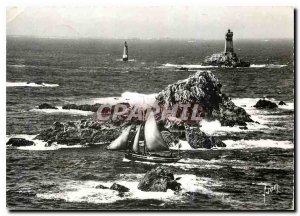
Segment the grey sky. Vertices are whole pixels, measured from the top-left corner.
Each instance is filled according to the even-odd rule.
[[[235,39],[254,38],[293,38],[294,34],[294,13],[293,8],[289,7],[181,7],[162,7],[81,7],[73,8],[69,7],[17,8],[7,8],[6,22],[7,24],[7,35],[21,35],[41,37],[58,37],[79,38],[83,37],[98,38],[140,38],[144,39],[155,38],[171,38],[184,39],[188,38],[195,39],[223,39],[225,31],[229,28],[234,32]]]

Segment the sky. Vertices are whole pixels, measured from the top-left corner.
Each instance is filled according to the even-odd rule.
[[[224,35],[229,27],[234,33],[234,39],[261,39],[284,38],[294,38],[294,9],[291,7],[215,7],[183,6],[155,6],[142,7],[124,6],[120,7],[114,6],[108,6],[104,7],[29,7],[25,8],[15,7],[8,7],[6,10],[6,35],[24,36],[69,38],[114,38],[127,39],[131,38],[150,39],[168,38],[181,39],[202,39],[206,40],[213,39],[224,39]]]

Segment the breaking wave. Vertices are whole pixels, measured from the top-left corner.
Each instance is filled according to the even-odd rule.
[[[91,99],[83,102],[84,103],[88,103],[92,104],[96,103],[105,104],[110,104],[112,105],[120,103],[129,103],[135,105],[140,105],[144,104],[149,105],[153,104],[155,102],[155,98],[157,95],[157,93],[149,94],[144,94],[136,92],[130,92],[126,91],[121,94],[121,96],[114,97],[96,98]]]
[[[282,65],[270,64],[252,64],[251,63],[250,68],[280,68],[288,66],[286,64]]]
[[[89,115],[93,115],[94,113],[90,111],[85,111],[73,109],[62,109],[62,107],[56,107],[59,109],[41,109],[35,108],[28,111],[33,112],[37,112],[51,114],[62,114],[79,115],[87,116]]]
[[[172,67],[176,68],[180,68],[197,69],[214,68],[218,68],[218,66],[206,65],[200,65],[202,64],[197,65],[189,64],[185,65],[181,65],[175,64],[167,63],[160,66],[163,68],[172,68]],[[252,64],[251,63],[250,68],[280,68],[288,66],[286,64],[282,65],[272,64]]]
[[[6,87],[57,87],[60,85],[56,84],[51,84],[43,83],[39,84],[32,82],[6,82]]]
[[[254,106],[261,98],[233,98],[232,101],[233,103],[234,101],[235,105],[242,107],[247,110],[257,110]],[[283,109],[294,110],[294,103],[292,102],[286,102],[286,105],[278,105],[279,101],[273,98],[266,98],[266,100],[268,100],[277,104],[279,109]],[[263,110],[258,110],[259,111],[265,111]]]
[[[263,125],[264,124],[252,123],[247,123],[247,130],[242,129],[242,127],[238,126],[232,126],[234,127],[226,126],[222,126],[220,122],[218,120],[212,121],[208,122],[210,121],[203,120],[202,122],[201,120],[201,131],[209,135],[219,136],[220,135],[226,135],[226,133],[231,132],[236,132],[234,133],[242,132],[257,131],[262,130],[269,129],[269,126]]]
[[[50,146],[47,146],[47,142],[45,142],[41,140],[36,140],[34,139],[36,135],[17,134],[13,135],[7,135],[6,137],[6,141],[7,143],[10,138],[23,138],[29,141],[33,141],[35,145],[29,146],[13,147],[20,150],[27,150],[40,151],[55,150],[67,148],[82,148],[85,146],[81,145],[74,145],[70,146],[54,143]]]
[[[203,186],[208,185],[221,184],[211,179],[203,177],[198,177],[194,175],[187,174],[183,175],[175,175],[174,178],[181,178],[177,181],[181,184],[182,188],[182,192],[176,193],[170,189],[166,192],[146,192],[142,191],[137,188],[141,174],[124,174],[120,176],[119,180],[113,182],[95,181],[70,181],[62,183],[59,188],[60,190],[57,192],[40,193],[35,196],[42,199],[59,200],[63,200],[67,202],[96,203],[96,204],[103,203],[113,203],[117,201],[124,200],[136,199],[143,200],[152,199],[159,200],[167,202],[172,202],[177,201],[186,202],[190,201],[186,197],[186,192],[197,192],[203,194],[208,194],[214,196],[221,196],[221,193],[215,192]],[[95,187],[100,184],[104,186],[109,188],[114,182],[124,186],[130,189],[130,191],[125,193],[121,196],[120,196],[118,191],[107,189],[99,189]]]
[[[288,149],[292,149],[294,148],[294,144],[290,141],[279,141],[267,139],[251,140],[242,140],[244,139],[236,141],[232,140],[227,140],[223,141],[226,145],[227,146],[226,149],[238,149],[257,148],[275,148]]]
[[[168,63],[165,64],[164,63],[162,67],[173,68],[171,67],[177,68],[181,68],[196,69],[214,68],[216,68],[219,66],[203,65],[194,65],[190,64],[186,65],[180,65]]]

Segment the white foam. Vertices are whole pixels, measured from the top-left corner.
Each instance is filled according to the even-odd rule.
[[[43,83],[39,84],[35,83],[31,82],[33,83],[21,82],[6,82],[6,87],[57,87],[60,85],[56,84],[51,84]]]
[[[133,59],[129,59],[128,62],[134,62],[138,60]],[[116,61],[123,61],[123,59],[116,59]],[[126,61],[125,60],[125,62],[126,62]]]
[[[59,109],[41,109],[35,108],[28,111],[34,112],[38,112],[50,114],[59,114],[63,113],[64,114],[77,115],[81,115],[86,116],[94,114],[94,112],[89,111],[85,111],[73,109],[62,109],[62,107],[56,107]]]
[[[131,191],[124,193],[124,196],[119,196],[117,191],[112,190],[108,189],[96,189],[96,186],[100,184],[109,188],[114,182],[94,181],[71,181],[64,183],[60,186],[61,191],[56,193],[52,192],[36,194],[38,198],[47,199],[52,199],[56,200],[61,199],[70,202],[100,203],[113,203],[120,200],[139,199],[139,200],[152,199],[167,201],[176,201],[174,200],[182,201],[183,195],[186,192],[198,192],[204,194],[219,195],[219,193],[215,193],[203,186],[207,184],[210,185],[216,183],[209,178],[203,178],[188,174],[189,175],[175,175],[175,178],[181,177],[178,181],[181,185],[182,190],[179,194],[171,190],[164,192],[145,192],[138,189],[139,179],[144,175],[138,174],[130,174],[130,176],[125,176],[126,180],[121,179],[115,182],[126,187]],[[133,177],[132,181],[129,179]]]
[[[184,170],[188,170],[187,171],[194,168],[203,169],[218,169],[222,168],[222,166],[217,164],[213,164],[217,162],[214,160],[193,159],[182,159],[176,163],[168,163],[162,164],[166,166],[178,167]]]
[[[173,143],[171,144],[170,149],[174,150],[178,150],[178,144],[180,144],[180,150],[197,150],[193,148],[192,148],[187,141],[181,140],[178,141],[180,142],[176,145]]]
[[[201,65],[186,64],[188,65],[181,65],[166,63],[168,64],[163,64],[163,67],[169,67],[182,68],[180,67],[191,69],[197,69],[212,68],[216,68],[219,66],[203,65],[199,64]]]
[[[280,68],[288,66],[286,64],[282,65],[272,64],[251,64],[250,67],[253,68]]]
[[[18,64],[20,65],[6,65],[10,67],[14,67],[21,68],[26,67],[26,65],[22,64]]]
[[[250,112],[254,110],[258,110],[260,112],[266,112],[269,110],[265,110],[257,109],[254,107],[253,107],[261,98],[233,98],[232,101],[234,104],[243,108],[247,111],[249,110]],[[278,105],[279,101],[273,98],[266,98],[266,100],[268,100],[272,102],[277,104],[279,109],[286,109],[293,110],[294,108],[294,103],[292,102],[286,102],[286,105]]]
[[[199,65],[190,64],[186,64],[180,65],[176,64],[166,63],[165,65],[164,63],[162,67],[166,67],[173,68],[171,67],[178,68],[182,68],[180,67],[191,69],[197,69],[214,68],[218,68],[218,66],[207,65],[203,65],[199,64]],[[250,67],[253,68],[280,68],[288,66],[286,65],[268,64],[251,64]]]
[[[201,120],[201,131],[202,131],[208,135],[212,135],[216,136],[225,135],[230,132],[232,133],[232,132],[236,133],[252,131],[258,131],[262,130],[271,129],[267,126],[262,124],[254,123],[253,122],[247,123],[247,128],[249,128],[245,130],[240,128],[240,126],[232,126],[234,127],[226,126],[222,126],[220,122],[218,120],[212,121]]]
[[[114,105],[120,103],[129,103],[132,105],[151,105],[155,102],[155,98],[157,95],[156,93],[150,94],[144,94],[136,92],[129,92],[127,91],[123,93],[122,92],[121,97],[113,97],[99,98],[95,98],[86,102],[88,103],[95,104],[93,103],[107,104]]]
[[[241,139],[243,140],[236,140],[238,141],[231,140],[227,140],[223,141],[226,145],[226,149],[239,149],[258,148],[277,148],[288,149],[292,149],[294,148],[294,144],[292,142],[288,141],[279,141],[267,139],[251,140],[245,140]]]
[[[294,110],[294,103],[292,102],[286,102],[286,105],[278,105],[279,102],[273,98],[268,98],[266,99],[270,101],[277,104],[279,109],[268,110],[270,109],[258,109],[253,106],[262,98],[235,98],[231,100],[236,104],[234,105],[236,105],[245,109],[247,113],[251,115],[251,118],[255,121],[259,122],[261,124],[266,124],[270,122],[269,118],[272,118],[272,114],[271,116],[270,113],[275,113],[283,109],[288,110]],[[287,115],[284,116],[287,117]]]
[[[6,141],[7,143],[10,138],[23,138],[29,141],[33,141],[34,143],[34,145],[30,146],[26,146],[16,147],[16,149],[23,150],[43,151],[51,150],[55,150],[67,148],[82,148],[85,146],[81,145],[74,145],[70,146],[54,143],[50,146],[47,146],[47,142],[45,142],[41,140],[35,140],[33,139],[37,136],[35,135],[17,134],[14,135],[7,135],[6,137]]]

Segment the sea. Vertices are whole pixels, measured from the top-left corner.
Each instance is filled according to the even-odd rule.
[[[47,148],[42,140],[34,140],[35,145],[27,147],[6,147],[6,203],[10,210],[290,210],[294,208],[294,41],[287,39],[253,40],[234,40],[234,48],[239,57],[251,63],[250,68],[221,68],[201,65],[206,56],[223,51],[224,40],[189,40],[157,39],[145,40],[133,39],[127,40],[129,48],[129,62],[122,62],[124,40],[116,39],[72,39],[17,37],[8,36],[6,46],[6,142],[14,136],[31,140],[42,130],[50,127],[56,121],[74,121],[95,117],[94,113],[77,110],[63,110],[62,106],[70,103],[81,104],[91,104],[111,101],[148,101],[170,84],[186,78],[200,70],[211,70],[222,84],[222,92],[229,96],[236,105],[243,107],[255,122],[248,123],[246,131],[237,126],[231,127],[222,126],[218,121],[201,121],[201,129],[207,134],[218,137],[228,146],[224,148],[204,149],[192,149],[187,142],[183,142],[181,153],[184,159],[172,164],[160,164],[170,169],[181,184],[182,190],[178,193],[169,190],[165,192],[144,192],[137,189],[138,183],[145,173],[159,165],[152,163],[127,161],[124,157],[124,153],[107,151],[104,144],[95,147],[84,147],[78,144],[73,146],[55,145]],[[287,104],[271,110],[260,110],[253,107],[262,97],[277,103],[282,100]],[[127,187],[131,190],[121,196],[118,192],[106,189],[96,189],[97,185],[111,186],[115,182]],[[43,103],[48,103],[57,107],[57,110],[40,110],[36,107]],[[178,70],[181,66],[189,70]]]

